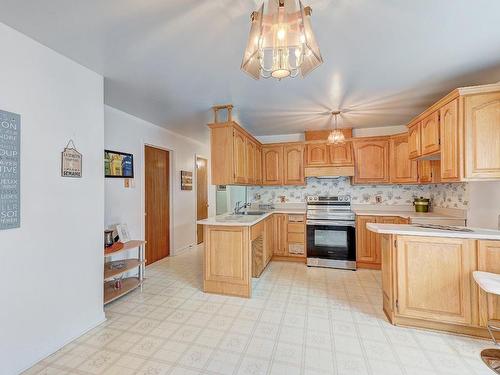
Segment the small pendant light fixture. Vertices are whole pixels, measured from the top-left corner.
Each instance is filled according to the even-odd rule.
[[[327,140],[329,144],[337,144],[344,143],[345,141],[345,137],[343,133],[338,127],[337,121],[337,117],[342,112],[338,111],[332,111],[331,114],[334,119],[334,124],[333,128],[332,128]]]
[[[241,66],[242,70],[257,80],[261,77],[281,79],[300,75],[304,77],[323,62],[322,57],[311,26],[311,19],[312,10],[309,6],[304,7],[300,0],[266,0],[257,11],[253,12],[251,16],[252,23],[248,40]]]

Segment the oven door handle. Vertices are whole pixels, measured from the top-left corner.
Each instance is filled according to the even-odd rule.
[[[315,220],[307,220],[305,225],[315,225],[330,226],[335,227],[342,226],[346,226],[355,227],[355,222],[347,221],[335,221]]]

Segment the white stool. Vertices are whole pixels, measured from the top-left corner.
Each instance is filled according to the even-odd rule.
[[[487,293],[500,296],[500,275],[492,273],[476,271],[473,274],[474,279],[482,290]],[[498,374],[500,374],[500,349],[486,349],[481,352],[481,357],[487,366]],[[487,324],[487,328],[495,345],[499,345],[492,331],[500,331],[500,322],[497,320],[488,320]],[[487,304],[488,318],[489,316],[489,299],[487,299]]]

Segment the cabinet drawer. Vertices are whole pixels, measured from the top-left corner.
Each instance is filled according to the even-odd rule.
[[[288,233],[288,242],[291,243],[304,243],[304,234],[302,233]]]
[[[305,232],[305,228],[304,224],[300,223],[288,223],[288,232],[291,233],[303,233]]]
[[[304,255],[305,253],[305,248],[304,244],[289,244],[288,249],[288,253],[291,255]]]
[[[304,222],[304,215],[288,215],[288,221],[291,222]]]

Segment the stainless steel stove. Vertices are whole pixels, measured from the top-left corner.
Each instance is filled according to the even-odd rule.
[[[307,265],[312,266],[336,268],[356,270],[356,250],[355,215],[351,208],[351,197],[346,195],[344,196],[307,196]]]

